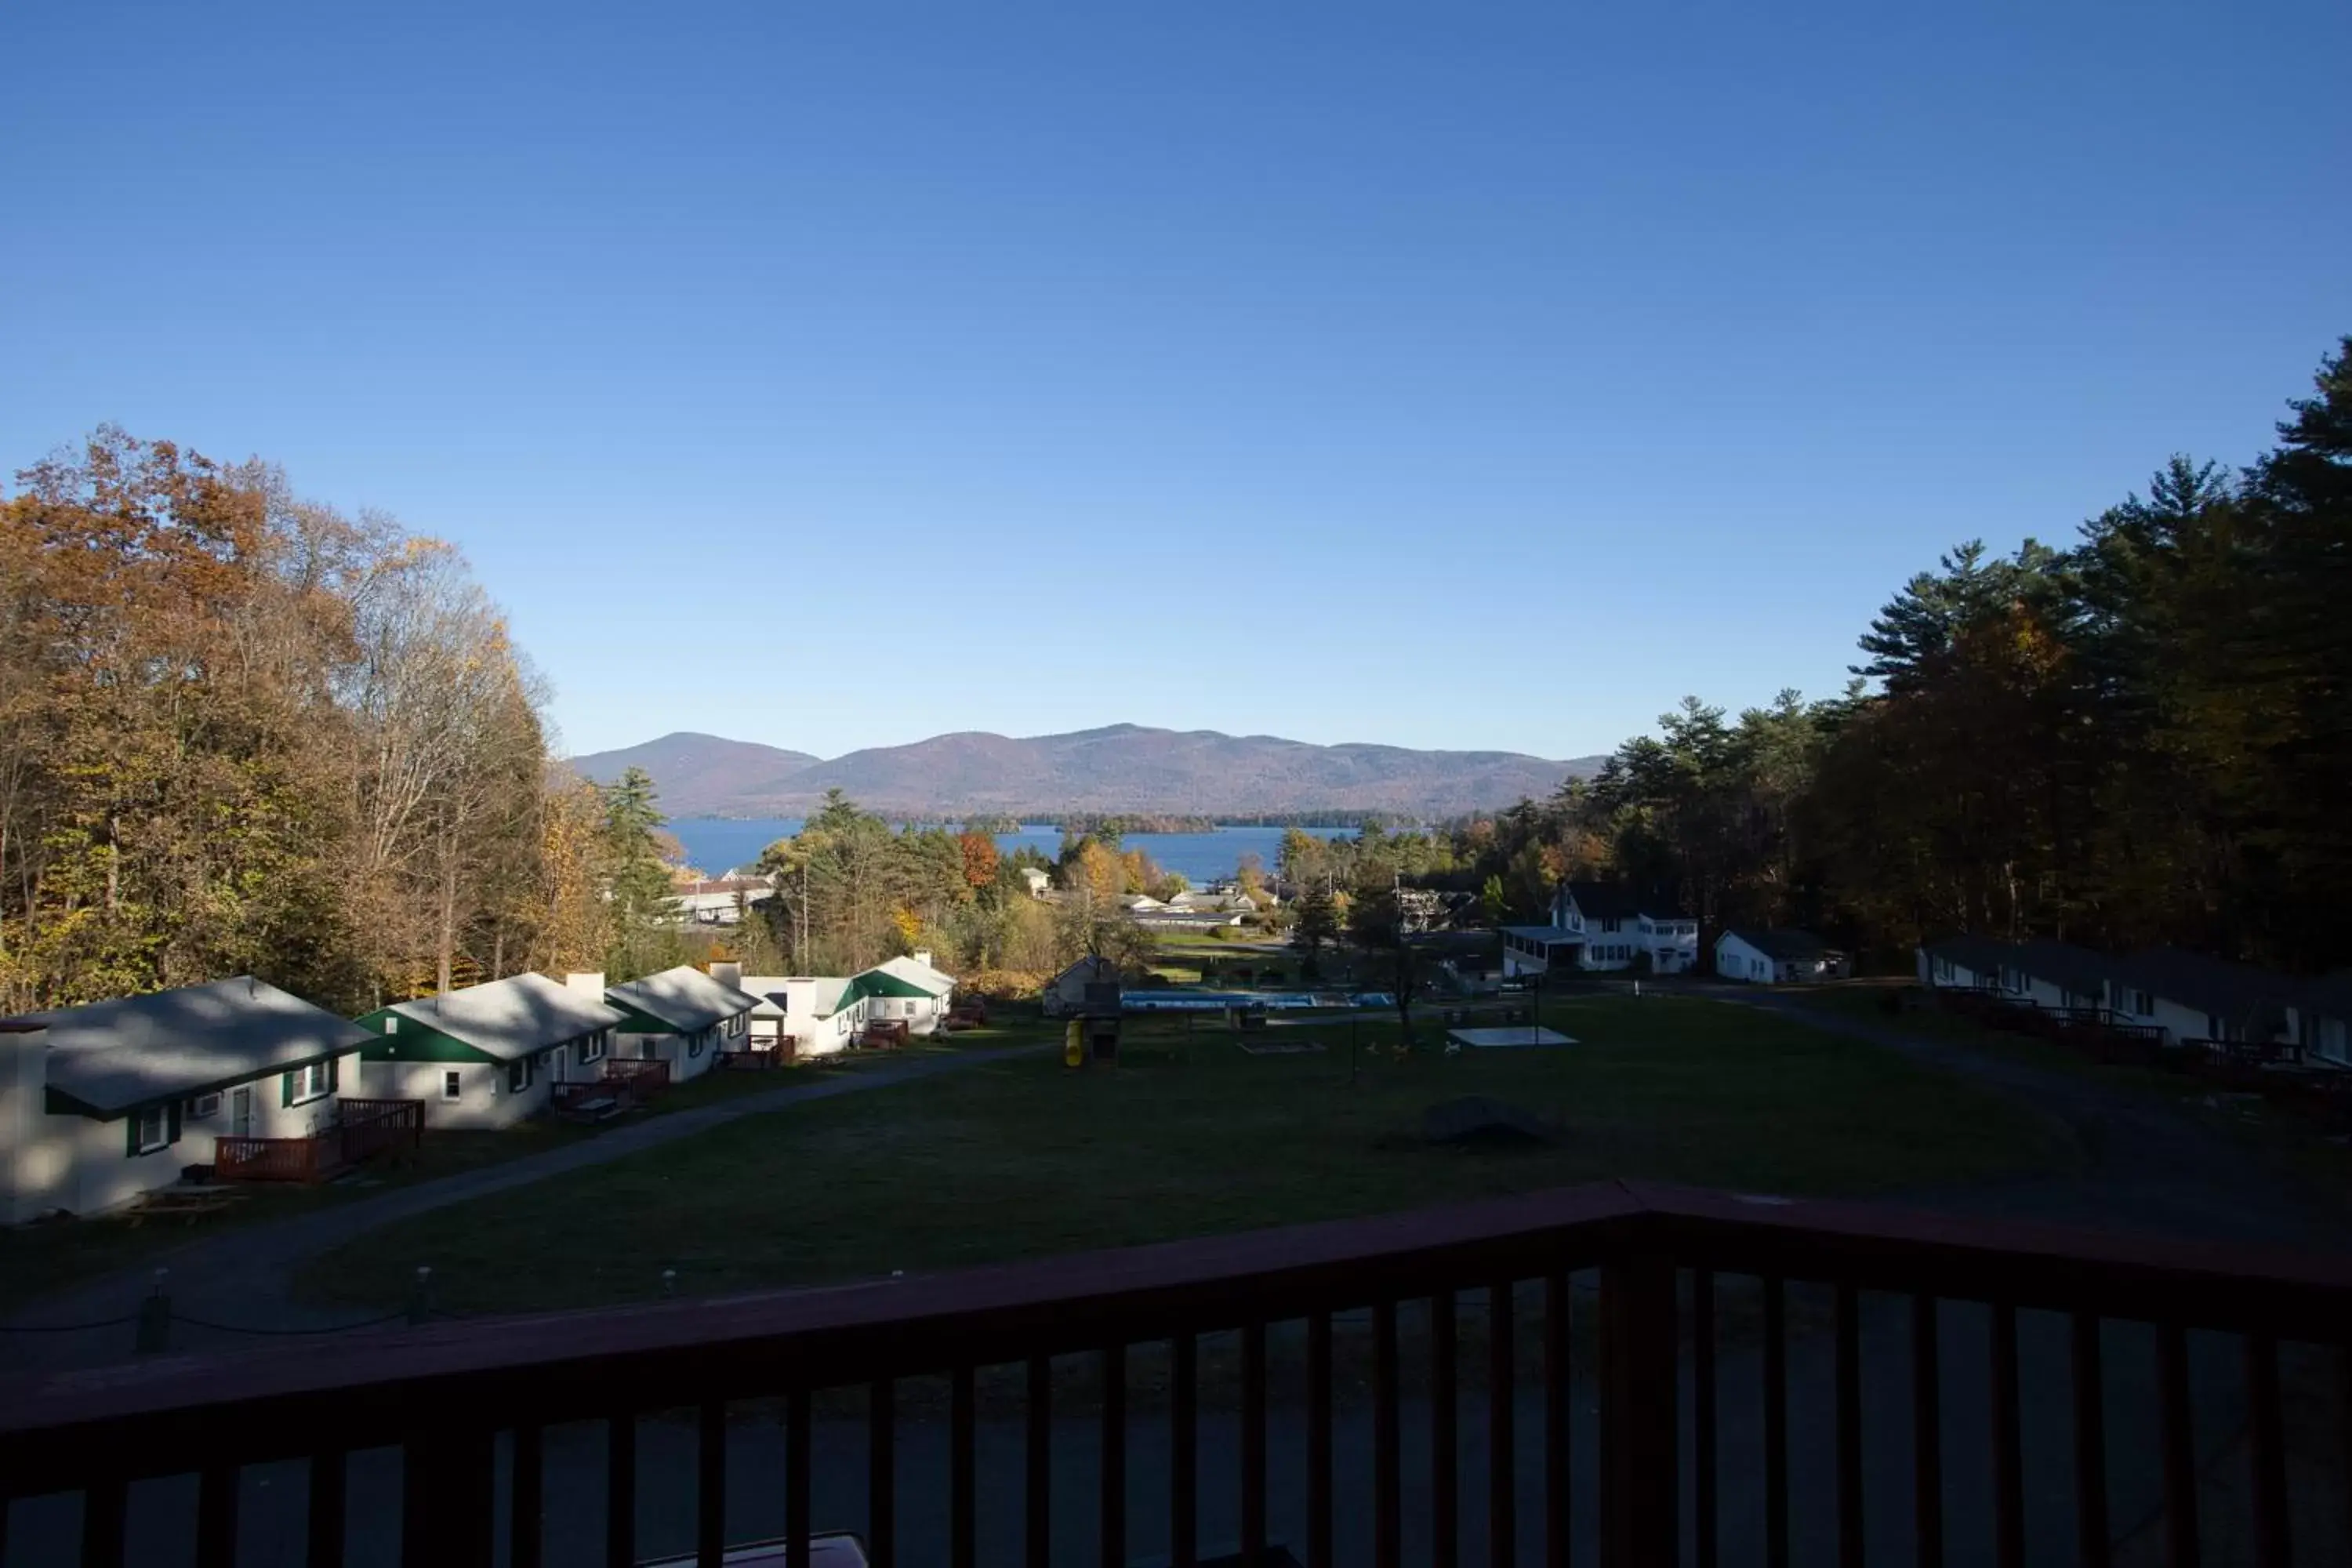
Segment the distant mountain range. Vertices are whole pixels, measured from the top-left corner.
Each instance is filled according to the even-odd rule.
[[[835,786],[866,807],[890,814],[945,816],[961,813],[1147,812],[1215,816],[1315,811],[1386,811],[1437,817],[1548,795],[1570,776],[1591,776],[1603,758],[1553,761],[1513,752],[1421,751],[1370,744],[1317,745],[1269,736],[1234,736],[1121,724],[1072,733],[1016,739],[986,732],[957,732],[907,745],[860,750],[834,759],[699,733],[677,732],[633,747],[574,757],[572,763],[590,778],[607,783],[633,764],[656,779],[665,810],[677,816],[780,816],[803,815]]]

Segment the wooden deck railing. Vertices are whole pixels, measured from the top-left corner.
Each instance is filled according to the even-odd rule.
[[[317,1183],[349,1166],[389,1152],[417,1147],[424,1124],[424,1101],[339,1099],[336,1103],[337,1121],[310,1136],[298,1138],[260,1138],[225,1134],[215,1141],[215,1178],[224,1181]]]
[[[635,1099],[642,1102],[669,1087],[672,1078],[670,1064],[666,1060],[651,1058],[613,1058],[605,1060],[603,1076],[604,1082],[624,1087]]]
[[[215,1140],[214,1162],[215,1179],[226,1182],[288,1182],[308,1184],[323,1179],[336,1165],[320,1137],[272,1138],[225,1135]]]
[[[197,1471],[184,1524],[201,1564],[234,1561],[241,1466],[307,1458],[310,1563],[342,1561],[348,1455],[384,1445],[402,1449],[402,1561],[466,1568],[492,1562],[494,1521],[505,1517],[507,1563],[541,1565],[547,1426],[590,1419],[605,1424],[605,1562],[636,1560],[639,1415],[697,1411],[696,1561],[719,1564],[725,1546],[730,1402],[779,1398],[786,1438],[779,1479],[796,1563],[812,1528],[812,1393],[843,1387],[869,1391],[867,1549],[877,1564],[898,1562],[898,1382],[940,1373],[950,1392],[944,1474],[922,1484],[944,1503],[943,1562],[969,1568],[979,1552],[975,1378],[982,1369],[1026,1367],[1022,1479],[1027,1563],[1048,1560],[1055,1448],[1076,1439],[1055,1418],[1051,1357],[1089,1356],[1102,1379],[1093,1557],[1112,1565],[1162,1548],[1126,1537],[1129,1351],[1167,1345],[1169,1551],[1179,1564],[1196,1560],[1201,1492],[1220,1481],[1236,1497],[1243,1560],[1255,1561],[1270,1536],[1268,1329],[1304,1322],[1304,1378],[1281,1512],[1304,1523],[1288,1543],[1314,1568],[1336,1562],[1335,1521],[1366,1521],[1374,1568],[1401,1563],[1407,1455],[1424,1464],[1430,1560],[1454,1568],[1463,1516],[1484,1511],[1488,1562],[1511,1564],[1523,1518],[1552,1565],[1569,1561],[1576,1496],[1597,1505],[1602,1568],[1714,1565],[1732,1531],[1767,1564],[1791,1562],[1791,1384],[1822,1379],[1798,1451],[1830,1485],[1812,1561],[1902,1560],[2023,1562],[2028,1542],[2024,1455],[2072,1454],[2072,1550],[2088,1564],[2110,1561],[2110,1388],[2122,1377],[2148,1394],[2170,1560],[2197,1562],[2200,1482],[2189,1347],[2192,1330],[2236,1336],[2243,1405],[2244,1558],[2270,1568],[2291,1561],[2288,1473],[2343,1476],[2334,1439],[2290,1455],[2305,1428],[2283,1416],[2281,1346],[2342,1348],[2352,1334],[2352,1259],[2149,1242],[1885,1210],[1615,1184],[1461,1206],[841,1288],[424,1328],[348,1347],[296,1342],[258,1355],[194,1358],[0,1385],[0,1495],[82,1494],[84,1564],[121,1563],[130,1482]],[[1347,1340],[1370,1386],[1370,1461],[1342,1475],[1334,1449],[1334,1314],[1368,1312],[1370,1334]],[[1519,1390],[1522,1352],[1540,1406],[1523,1428],[1517,1399],[1489,1399],[1467,1433],[1460,1421],[1455,1316],[1483,1307],[1486,1386]],[[2025,1428],[2049,1379],[2021,1387],[2020,1316],[2063,1313],[2072,1372],[2058,1378],[2059,1429]],[[1238,1331],[1234,1440],[1200,1447],[1202,1335]],[[1946,1389],[1979,1394],[1988,1452],[1946,1454]],[[1907,1448],[1914,1486],[1864,1510],[1865,1449]],[[1760,1423],[1726,1423],[1731,1355],[1761,1387]],[[1425,1369],[1400,1352],[1400,1308],[1427,1324]],[[1820,1326],[1792,1327],[1797,1286],[1827,1286]],[[1597,1454],[1570,1451],[1591,1388],[1598,1388]],[[1983,1487],[1982,1505],[1945,1507],[1948,1468]],[[1486,1496],[1462,1495],[1465,1447],[1485,1458]],[[1732,1278],[1759,1307],[1727,1335]],[[1734,1517],[1722,1502],[1726,1478],[1762,1503]],[[2102,1331],[2113,1320],[2154,1327],[2142,1342]],[[1408,1446],[1404,1418],[1424,1411],[1428,1440]],[[1789,1354],[1809,1334],[1828,1342],[1821,1359]],[[2148,1357],[2145,1379],[2121,1366],[2120,1347]],[[1591,1308],[1570,1282],[1598,1275]]]

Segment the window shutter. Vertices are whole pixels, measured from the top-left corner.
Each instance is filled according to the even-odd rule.
[[[126,1119],[127,1133],[126,1154],[135,1158],[141,1152],[139,1131],[142,1113],[134,1109]]]
[[[331,1093],[339,1090],[339,1078],[340,1058],[331,1058],[328,1062],[327,1087]]]
[[[175,1100],[168,1104],[166,1115],[165,1142],[175,1143],[180,1141],[182,1131],[182,1104]]]
[[[289,1072],[281,1075],[281,1108],[290,1108],[294,1102],[296,1092],[296,1074]]]

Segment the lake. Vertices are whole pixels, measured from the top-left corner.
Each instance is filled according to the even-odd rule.
[[[1124,846],[1144,850],[1162,869],[1178,872],[1196,886],[1232,876],[1241,855],[1255,851],[1269,870],[1274,869],[1285,827],[1225,826],[1208,832],[1126,835]],[[752,863],[768,845],[798,833],[802,818],[694,819],[673,821],[668,827],[684,847],[690,864],[713,876]],[[1036,848],[1050,859],[1058,853],[1062,835],[1052,825],[1025,825],[1017,831],[993,836],[1000,851],[1008,855],[1024,846]],[[1308,827],[1303,831],[1325,838],[1351,837],[1354,828]]]

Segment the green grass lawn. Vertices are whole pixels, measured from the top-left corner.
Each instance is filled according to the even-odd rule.
[[[1977,1020],[1931,1005],[1888,1013],[1883,1000],[1896,986],[1866,982],[1833,986],[1790,988],[1786,992],[1804,1005],[1958,1046],[2042,1069],[2091,1079],[2110,1087],[2176,1098],[2206,1095],[2210,1088],[2186,1075],[2152,1067],[2105,1064],[2072,1045],[2011,1031],[1990,1028]]]
[[[1930,1006],[1888,1014],[1881,1004],[1888,984],[1860,983],[1849,985],[1802,989],[1794,993],[1804,1005],[1906,1031],[2047,1071],[2085,1079],[2116,1091],[2165,1100],[2245,1145],[2275,1169],[2300,1181],[2338,1206],[2352,1211],[2352,1147],[2336,1141],[2336,1125],[2312,1107],[2282,1098],[2254,1103],[2189,1074],[2157,1067],[2106,1065],[2069,1044],[1987,1026],[1967,1016]]]
[[[308,1270],[302,1288],[321,1300],[397,1302],[417,1266],[430,1264],[444,1301],[461,1311],[591,1304],[656,1295],[665,1267],[693,1294],[920,1270],[1387,1210],[1622,1175],[1792,1194],[1865,1193],[1958,1183],[2063,1164],[2067,1147],[2027,1111],[1885,1052],[1738,1007],[1686,998],[1556,1002],[1545,1020],[1586,1043],[1571,1049],[1397,1055],[1393,1021],[1359,1024],[1360,1071],[1350,1085],[1348,1023],[1326,1020],[1267,1028],[1266,1038],[1319,1040],[1321,1054],[1248,1057],[1221,1029],[1133,1028],[1119,1066],[1071,1071],[1053,1055],[1005,1059],[887,1089],[810,1102],[718,1128],[705,1137],[362,1237]],[[1464,1094],[1494,1095],[1559,1121],[1570,1135],[1558,1148],[1472,1152],[1423,1145],[1415,1135],[1425,1107]]]
[[[592,1130],[551,1121],[535,1121],[500,1131],[428,1132],[414,1153],[361,1169],[343,1180],[312,1187],[270,1184],[245,1184],[223,1189],[236,1194],[228,1209],[196,1219],[154,1216],[135,1223],[126,1215],[103,1215],[0,1228],[0,1312],[13,1311],[42,1296],[148,1259],[166,1265],[170,1251],[225,1230],[291,1216],[361,1198],[392,1186],[411,1184],[490,1165],[592,1136]]]

